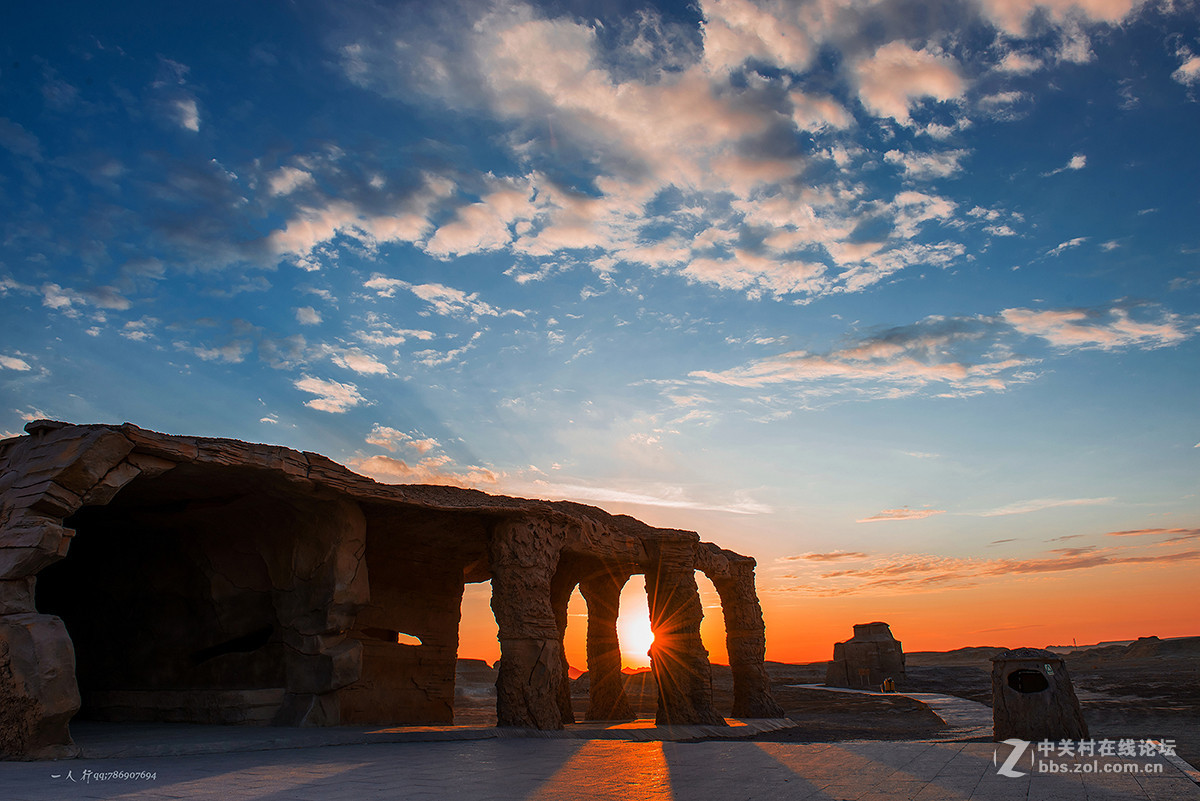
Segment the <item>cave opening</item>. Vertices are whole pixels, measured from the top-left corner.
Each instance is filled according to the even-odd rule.
[[[286,646],[268,563],[272,539],[282,536],[281,525],[266,525],[266,520],[285,521],[294,515],[286,501],[269,493],[248,493],[244,478],[232,474],[198,480],[189,467],[159,477],[134,480],[106,506],[85,506],[64,523],[76,532],[66,556],[39,573],[36,588],[38,610],[61,617],[72,639],[82,705],[78,718],[99,720],[269,724],[284,699]]]

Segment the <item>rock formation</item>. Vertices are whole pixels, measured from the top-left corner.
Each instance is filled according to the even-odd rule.
[[[577,585],[588,606],[589,719],[623,719],[632,716],[621,680],[616,621],[621,588],[632,575],[646,574],[655,644],[652,660],[659,687],[658,720],[668,723],[722,723],[712,704],[710,665],[698,633],[702,612],[694,578],[697,568],[712,578],[722,598],[735,685],[735,716],[779,716],[763,667],[766,634],[754,584],[754,560],[700,541],[694,532],[660,529],[586,505],[504,497],[451,487],[379,484],[313,453],[223,439],[171,436],[128,425],[76,425],[36,420],[24,436],[0,441],[0,755],[55,758],[73,753],[68,724],[79,710],[94,718],[295,725],[452,723],[458,634],[464,584],[490,580],[501,649],[496,682],[499,725],[553,729],[573,720],[563,640],[567,601]]]
[[[888,624],[883,621],[854,625],[854,634],[851,639],[834,645],[833,659],[827,666],[825,685],[852,688],[877,688],[887,677],[899,682],[903,682],[905,661],[900,641],[895,639]]]
[[[992,690],[995,742],[1016,738],[1029,741],[1089,739],[1089,734],[1063,658],[1052,652],[1034,648],[1020,648],[1001,652],[992,657]]]

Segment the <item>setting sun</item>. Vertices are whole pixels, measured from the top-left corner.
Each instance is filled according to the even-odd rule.
[[[622,667],[627,668],[644,668],[650,665],[648,652],[655,637],[651,628],[644,582],[636,577],[628,582],[622,592],[617,627],[622,656]]]

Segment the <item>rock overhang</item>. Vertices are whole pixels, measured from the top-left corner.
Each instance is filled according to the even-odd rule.
[[[174,531],[187,551],[157,557],[203,564],[188,580],[205,586],[211,640],[197,654],[218,654],[226,669],[207,671],[215,690],[238,665],[255,676],[254,702],[261,707],[266,688],[282,685],[274,722],[311,725],[345,722],[378,713],[380,697],[392,718],[452,716],[452,701],[445,702],[448,664],[451,697],[462,584],[493,579],[493,602],[510,671],[501,671],[501,724],[553,727],[572,717],[559,698],[566,668],[561,643],[567,596],[575,585],[605,602],[631,574],[647,574],[651,609],[660,630],[660,718],[669,722],[713,722],[707,658],[699,639],[699,607],[693,572],[699,568],[713,579],[739,630],[728,635],[739,715],[776,714],[762,667],[765,637],[753,579],[754,560],[701,541],[697,532],[659,527],[576,502],[516,498],[451,486],[381,484],[316,453],[226,439],[161,434],[128,423],[79,425],[43,420],[27,425],[28,436],[0,441],[0,623],[21,624],[32,639],[7,680],[11,689],[41,708],[24,716],[38,728],[0,746],[3,751],[56,756],[71,746],[66,724],[80,706],[70,638],[56,616],[40,613],[34,591],[37,576],[66,557],[77,526],[111,532],[112,543],[154,541]],[[354,626],[375,631],[426,629],[418,650],[382,650]],[[398,689],[378,690],[383,663],[413,674],[426,702],[411,701]],[[257,586],[231,563],[230,549],[265,565]],[[540,666],[556,689],[530,686],[528,675]],[[244,657],[248,643],[274,656]],[[597,665],[611,669],[611,656],[596,655]],[[425,599],[401,588],[426,587]],[[614,623],[603,613],[595,619],[601,628]],[[619,697],[596,707],[619,708]],[[148,684],[166,680],[146,673]],[[685,691],[665,695],[676,684]]]

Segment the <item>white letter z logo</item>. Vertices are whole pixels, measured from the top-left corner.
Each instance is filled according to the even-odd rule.
[[[1012,750],[1008,757],[1003,764],[998,767],[998,774],[1008,777],[1020,777],[1026,775],[1024,772],[1018,771],[1013,769],[1028,746],[1030,742],[1020,739],[1006,739],[1002,743],[1012,746]],[[996,751],[994,751],[993,761],[996,765],[997,757]]]

